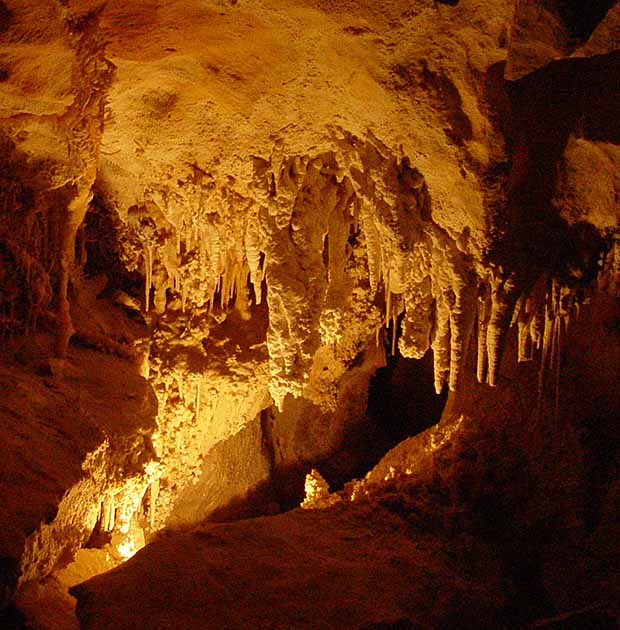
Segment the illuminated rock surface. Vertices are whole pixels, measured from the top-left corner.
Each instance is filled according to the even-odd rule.
[[[264,556],[285,544],[289,605],[276,595],[278,572],[253,595],[284,607],[273,624],[313,626],[302,597],[304,562],[320,586],[315,602],[326,601],[313,627],[393,623],[452,624],[462,614],[521,625],[598,605],[606,608],[617,592],[614,515],[618,506],[618,372],[620,269],[620,6],[617,2],[369,0],[1,0],[0,7],[0,385],[1,484],[0,489],[0,605],[14,599],[36,617],[36,603],[67,587],[62,570],[86,577],[94,572],[70,559],[86,543],[102,562],[121,562],[145,542],[155,540],[131,563],[78,589],[83,627],[120,627],[124,604],[138,614],[131,583],[148,590],[139,568],[177,584],[181,578],[156,569],[160,557],[180,556],[187,572],[220,573],[223,565],[187,555],[193,540],[208,557],[211,536],[186,531],[205,522],[285,512],[302,501],[305,475],[315,467],[323,477],[343,501],[324,512],[298,512],[216,529],[218,540],[248,534],[247,558],[226,559],[235,570],[260,575],[259,541],[266,536]],[[329,571],[361,576],[355,602],[380,588],[362,556],[345,572],[349,553],[338,532],[359,528],[368,557],[391,566],[379,543],[395,522],[399,562],[416,566],[389,574],[381,601],[366,602],[354,618],[335,611],[347,580],[328,594],[321,557],[312,556],[324,538],[335,560]],[[199,592],[200,612],[152,605],[142,626],[248,627],[252,607],[249,601],[235,609]],[[471,553],[433,561],[415,546],[420,526],[432,549],[455,550],[462,535],[472,541]],[[476,593],[471,611],[457,602],[467,590]],[[439,420],[448,390],[450,394],[440,427],[412,437]],[[528,549],[532,563],[515,562],[519,545]],[[212,578],[234,601],[237,586]],[[351,492],[370,504],[347,509]],[[434,516],[422,526],[411,515],[416,511]],[[174,609],[179,621],[160,622]],[[377,511],[366,523],[354,516]],[[113,594],[127,588],[125,604]],[[426,496],[419,507],[410,492]]]

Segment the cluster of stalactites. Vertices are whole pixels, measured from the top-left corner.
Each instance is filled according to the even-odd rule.
[[[260,245],[254,241],[253,250],[264,252],[267,301],[269,306],[269,326],[267,334],[271,373],[270,393],[279,407],[287,394],[299,396],[308,380],[314,354],[323,342],[339,339],[342,319],[339,310],[344,304],[343,288],[346,282],[345,271],[350,249],[347,239],[355,231],[356,211],[354,191],[350,180],[338,166],[334,153],[326,153],[315,157],[285,158],[276,150],[270,162],[263,164],[261,173],[262,194],[256,194],[261,203],[255,230],[260,236]]]
[[[456,390],[462,375],[477,314],[478,281],[464,256],[455,246],[453,241],[434,224],[424,226],[420,240],[414,243],[409,251],[393,247],[391,242],[375,244],[374,248],[368,250],[369,266],[377,269],[377,278],[383,281],[385,293],[385,328],[390,328],[392,353],[395,353],[399,321],[402,326],[397,348],[404,357],[420,359],[430,348],[433,352],[435,388],[439,394],[446,384],[452,390]],[[496,337],[489,334],[489,351],[485,350],[485,357],[490,356],[494,368],[499,362],[496,356]],[[490,308],[489,317],[485,317],[485,326],[495,332],[495,317],[489,328]],[[498,292],[494,299],[500,300]]]
[[[429,276],[410,282],[397,302],[403,309],[402,330],[398,345],[402,355],[412,358],[421,358],[430,347],[433,352],[435,387],[438,394],[447,382],[450,390],[455,391],[460,384],[470,347],[475,354],[477,381],[493,386],[497,385],[507,334],[512,325],[517,327],[519,361],[529,361],[540,355],[541,374],[550,370],[559,373],[560,350],[563,336],[580,307],[576,290],[564,285],[544,274],[529,289],[524,290],[513,274],[505,274],[495,268],[483,278],[467,273],[457,255],[448,248],[436,247],[433,253]],[[607,283],[612,284],[610,271]]]
[[[435,390],[439,394],[446,384],[451,391],[457,390],[462,380],[470,348],[475,348],[477,355],[477,379],[492,386],[497,383],[506,334],[509,327],[516,297],[516,284],[511,276],[505,277],[497,271],[483,280],[473,273],[460,253],[444,239],[433,238],[433,245],[428,276],[412,279],[408,284],[402,300],[404,315],[402,322],[402,332],[398,345],[402,355],[411,358],[421,358],[430,347],[433,352]],[[476,341],[474,345],[474,330]]]
[[[247,228],[245,238],[235,238],[235,230],[220,226],[213,221],[193,218],[177,227],[167,224],[163,230],[157,230],[152,234],[142,234],[143,264],[145,277],[144,308],[146,313],[153,309],[159,314],[164,313],[167,307],[170,293],[178,297],[182,312],[191,307],[202,307],[206,305],[208,311],[217,306],[224,311],[240,303],[244,309],[247,304],[248,287],[252,287],[256,303],[261,303],[261,286],[264,275],[264,258],[255,242],[255,235]]]
[[[159,489],[159,480],[163,470],[161,463],[149,460],[144,467],[118,484],[110,484],[103,493],[99,507],[99,511],[97,519],[99,529],[102,533],[117,534],[124,538],[129,534],[138,514],[146,493],[148,493],[148,505],[147,522],[151,530],[155,530],[156,517],[155,512]]]
[[[336,150],[313,157],[286,156],[278,145],[268,160],[257,159],[253,202],[230,196],[212,202],[219,207],[208,212],[203,208],[175,224],[165,223],[164,230],[143,241],[146,276],[145,304],[148,311],[153,288],[155,311],[165,310],[167,290],[180,294],[182,307],[205,304],[229,308],[253,293],[254,303],[259,304],[265,287],[269,310],[268,342],[272,396],[279,405],[286,394],[301,395],[315,351],[321,343],[333,343],[340,337],[340,309],[347,307],[342,293],[350,234],[359,234],[366,251],[371,295],[383,290],[385,302],[384,329],[391,331],[391,350],[418,359],[432,348],[436,391],[459,388],[470,348],[476,355],[477,379],[492,386],[497,385],[506,336],[511,325],[518,327],[519,361],[531,360],[539,352],[545,367],[555,360],[557,344],[575,308],[573,292],[543,277],[526,289],[515,275],[500,268],[478,266],[431,217],[430,201],[423,177],[404,157],[396,157],[385,146],[347,139]],[[617,242],[608,252],[607,285],[620,289],[620,256]],[[244,213],[236,210],[239,203],[246,206]]]
[[[574,318],[580,314],[581,297],[575,288],[564,285],[547,274],[543,274],[529,290],[522,293],[515,307],[511,323],[517,326],[518,342],[518,362],[525,362],[540,358],[538,393],[538,405],[542,406],[550,376],[554,401],[555,417],[559,414],[561,362],[562,350],[565,336]]]

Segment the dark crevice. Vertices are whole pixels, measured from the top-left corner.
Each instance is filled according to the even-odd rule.
[[[373,422],[384,429],[392,442],[397,443],[430,427],[439,421],[447,399],[447,390],[438,396],[434,390],[434,379],[432,353],[429,351],[422,359],[418,360],[405,358],[399,355],[389,357],[387,367],[379,369],[371,381],[367,413]]]
[[[432,352],[428,352],[422,360],[406,359],[399,355],[389,357],[387,366],[377,370],[370,383],[366,416],[360,423],[345,425],[343,439],[338,451],[328,457],[311,463],[319,470],[330,486],[331,491],[340,490],[350,479],[361,478],[379,462],[387,452],[408,437],[418,434],[439,421],[447,400],[447,390],[437,397],[434,387]],[[276,471],[282,506],[288,508],[297,506],[304,496],[303,483],[308,467],[307,463],[300,465],[296,474],[292,470]]]
[[[566,26],[572,37],[571,43],[573,48],[586,42],[599,24],[606,16],[609,10],[616,4],[617,0],[589,0],[585,2],[582,0],[557,0],[557,13]]]
[[[587,274],[587,267],[594,263],[600,245],[591,231],[584,233],[584,226],[568,226],[552,203],[557,177],[557,165],[572,134],[599,141],[617,143],[620,136],[620,118],[617,114],[620,103],[620,83],[609,79],[620,74],[620,52],[583,59],[568,59],[552,62],[545,67],[515,82],[505,84],[510,103],[510,113],[504,112],[504,119],[510,122],[510,171],[506,184],[507,203],[498,209],[496,219],[497,239],[490,255],[494,261],[513,269],[529,269],[534,275],[546,270],[567,281],[577,268]]]
[[[120,240],[121,221],[116,213],[106,208],[102,202],[95,198],[91,204],[82,225],[81,235],[76,242],[76,259],[84,262],[83,272],[86,277],[90,278],[105,274],[108,279],[106,293],[121,290],[134,297],[141,298],[144,291],[144,278],[137,272],[129,272],[123,263]]]

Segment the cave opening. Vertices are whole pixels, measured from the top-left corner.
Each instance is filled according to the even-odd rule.
[[[324,478],[332,492],[340,491],[350,480],[363,478],[388,452],[403,440],[416,435],[439,422],[448,398],[447,387],[437,396],[434,386],[433,355],[430,350],[420,359],[408,359],[397,353],[386,358],[386,365],[377,369],[369,381],[366,406],[360,410],[359,416],[344,423],[340,444],[329,456],[309,459],[291,466],[276,464],[272,471],[271,486],[271,499],[284,511],[297,507],[304,496],[304,481],[311,465],[315,467]],[[287,431],[294,433],[299,418],[311,416],[320,417],[322,412],[317,407],[302,399],[294,400],[287,398],[282,412],[273,407],[261,412],[263,444],[272,454],[285,447],[281,436]],[[339,423],[327,414],[323,414],[324,423]]]
[[[405,439],[420,434],[440,421],[448,396],[447,386],[437,396],[434,386],[433,355],[431,349],[420,360],[403,357],[400,353],[388,354],[385,366],[378,368],[370,380],[365,414],[361,420],[345,427],[341,448],[317,466],[332,490],[337,492],[349,481],[363,477],[393,448]]]
[[[386,366],[378,369],[370,383],[367,416],[384,430],[392,445],[417,434],[439,422],[449,394],[445,386],[440,395],[435,394],[432,350],[430,350],[420,359],[410,359],[397,354],[388,357]]]

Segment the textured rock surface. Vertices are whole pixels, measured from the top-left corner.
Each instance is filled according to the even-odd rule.
[[[435,537],[414,532],[406,520],[380,506],[339,510],[297,510],[278,517],[269,517],[162,538],[149,546],[150,556],[137,555],[117,573],[110,573],[72,590],[80,599],[78,614],[83,628],[130,628],[141,625],[161,629],[180,623],[187,628],[303,628],[372,627],[411,620],[416,624],[433,627],[463,622],[495,626],[496,620],[497,577],[490,552],[488,564],[472,565],[465,573],[448,549]],[[158,565],[170,567],[165,573],[154,571],[153,557]],[[140,611],[132,604],[141,601]]]
[[[31,407],[56,405],[55,391],[44,384],[50,372],[69,397],[83,382],[122,417],[135,413],[129,398],[148,381],[158,400],[157,428],[125,496],[81,504],[83,518],[71,548],[94,528],[93,545],[116,529],[153,534],[167,525],[192,526],[207,518],[272,512],[300,501],[304,474],[315,464],[331,483],[373,460],[388,431],[379,413],[365,410],[371,376],[389,353],[424,362],[432,355],[434,389],[451,392],[445,423],[400,451],[434,480],[442,467],[423,440],[460,441],[451,421],[462,416],[468,431],[504,405],[500,424],[514,428],[517,416],[540,428],[538,435],[557,461],[570,460],[584,475],[571,480],[571,498],[593,489],[593,504],[562,504],[559,512],[586,520],[600,539],[615,505],[604,446],[613,443],[614,385],[588,367],[590,347],[611,375],[618,359],[601,341],[617,348],[617,297],[620,290],[620,152],[620,8],[615,2],[522,1],[342,0],[135,0],[0,0],[0,325],[7,379],[25,380],[34,393]],[[23,578],[38,578],[51,570],[58,548],[49,536],[34,548]],[[19,442],[7,419],[8,462],[20,462],[31,431]],[[572,387],[593,405],[576,424],[566,393]],[[26,367],[14,367],[39,334],[51,340]],[[587,344],[566,335],[591,300],[591,327],[577,328]],[[562,609],[566,601],[556,592],[546,610],[527,609],[518,622]],[[49,431],[77,432],[82,416],[73,413],[68,428],[59,410]],[[88,449],[80,436],[67,466],[68,476]],[[551,493],[564,491],[552,482],[567,472],[551,465],[546,480]],[[374,473],[387,484],[397,467],[387,460]],[[128,444],[119,451],[121,478],[132,465]],[[506,477],[515,463],[498,459],[496,475]],[[534,518],[547,510],[542,500],[527,504]],[[585,366],[564,382],[564,367],[581,363]],[[506,384],[508,378],[528,392],[520,399]],[[34,450],[36,470],[48,470],[43,454]],[[104,367],[102,381],[91,381],[94,362]],[[18,389],[7,398],[15,408],[26,395]],[[40,505],[55,511],[60,499],[44,497]],[[480,487],[482,470],[474,467],[470,486]],[[32,509],[27,526],[36,528],[40,508]],[[453,533],[442,532],[434,536],[441,547]],[[520,413],[521,405],[538,410],[538,416]],[[31,419],[37,415],[27,404],[20,413]],[[109,469],[101,483],[118,482]],[[12,558],[21,558],[19,533]],[[473,400],[485,411],[477,421]],[[589,447],[580,451],[579,430]],[[470,534],[485,537],[480,524]],[[492,443],[506,444],[492,431]]]
[[[155,429],[156,401],[149,384],[116,358],[98,355],[95,351],[72,349],[65,365],[56,365],[46,376],[38,375],[26,358],[36,356],[38,348],[23,348],[20,357],[25,363],[4,363],[0,372],[3,455],[0,465],[0,518],[3,524],[0,540],[0,553],[3,565],[1,588],[5,604],[19,580],[24,582],[40,578],[50,573],[58,561],[70,558],[88,539],[102,515],[103,506],[110,503],[116,506],[117,515],[109,529],[119,526],[133,511],[133,504],[140,499],[149,482],[149,464],[153,463],[154,453],[151,437]]]

